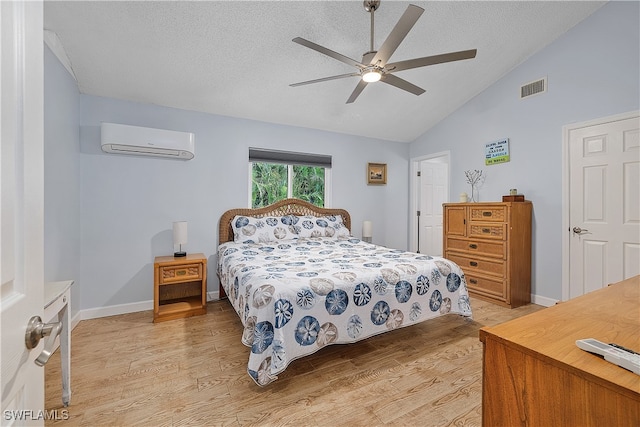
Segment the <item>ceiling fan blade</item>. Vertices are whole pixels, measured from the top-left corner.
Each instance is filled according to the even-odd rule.
[[[309,48],[333,58],[346,64],[360,68],[364,67],[364,65],[350,58],[343,55],[300,37],[295,37],[292,41],[301,45]]]
[[[353,103],[367,85],[368,83],[363,80],[360,80],[358,84],[350,96],[346,103],[349,104],[349,103]]]
[[[409,82],[394,75],[390,74],[386,74],[382,76],[381,81],[391,85],[417,95],[420,95],[425,92],[425,90]]]
[[[475,58],[477,52],[476,48],[471,50],[467,50],[449,53],[407,60],[389,64],[385,67],[389,72],[395,72],[415,68],[432,65],[449,62],[467,59]]]
[[[380,66],[384,67],[387,62],[392,55],[423,13],[424,9],[414,5],[409,5],[407,9],[393,29],[376,54],[370,64],[375,64],[380,60]]]
[[[322,82],[327,81],[344,78],[356,76],[360,77],[360,73],[355,72],[357,73],[351,73],[333,76],[317,79],[302,82],[291,84],[290,85],[291,87],[295,87],[310,84]]]

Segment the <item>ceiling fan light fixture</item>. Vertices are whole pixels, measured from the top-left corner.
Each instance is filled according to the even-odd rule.
[[[423,94],[425,90],[395,75],[396,72],[443,63],[475,58],[477,49],[435,55],[390,63],[389,60],[425,10],[421,7],[410,4],[391,31],[378,50],[374,49],[374,12],[378,10],[380,5],[380,0],[364,0],[363,4],[366,11],[370,13],[371,25],[370,50],[364,53],[360,62],[303,38],[297,36],[292,41],[358,69],[355,72],[306,81],[289,85],[292,87],[357,76],[361,78],[346,103],[352,104],[367,85],[379,81],[413,94],[417,96]]]
[[[381,71],[378,69],[372,67],[370,68],[365,68],[362,73],[362,78],[365,82],[370,83],[376,82],[380,80],[382,76]]]

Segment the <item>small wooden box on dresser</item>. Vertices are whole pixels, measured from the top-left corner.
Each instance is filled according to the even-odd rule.
[[[512,308],[530,303],[531,285],[531,237],[532,203],[529,201],[517,202],[447,203],[443,204],[444,211],[443,238],[444,257],[456,262],[464,272],[469,292],[473,296]]]
[[[154,314],[153,321],[157,322],[199,315],[206,313],[207,268],[207,259],[202,253],[186,254],[186,257],[160,256],[155,258],[154,267]]]

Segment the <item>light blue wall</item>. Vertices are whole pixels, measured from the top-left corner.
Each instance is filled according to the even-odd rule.
[[[469,190],[463,175],[465,169],[483,168],[488,178],[480,193],[481,200],[497,200],[514,186],[534,202],[534,254],[533,293],[546,297],[559,299],[561,282],[561,215],[562,125],[639,109],[639,2],[611,2],[412,143],[404,144],[219,116],[78,94],[75,83],[47,48],[45,55],[45,272],[46,280],[76,279],[74,303],[76,311],[152,300],[153,257],[172,253],[171,222],[177,220],[189,221],[188,252],[204,252],[209,258],[209,291],[216,291],[215,259],[218,219],[223,210],[247,206],[248,178],[247,156],[249,146],[327,154],[333,155],[333,206],[347,208],[352,214],[354,235],[359,236],[363,219],[374,221],[374,242],[392,247],[407,248],[409,159],[450,149],[452,161],[451,200],[457,200],[458,193]],[[103,121],[194,132],[196,136],[196,158],[188,162],[104,154],[99,147],[99,123]],[[505,137],[510,138],[511,163],[488,167],[483,166],[484,143]],[[365,170],[367,161],[388,163],[388,186],[366,186]],[[544,76],[549,78],[549,93],[521,101],[517,98],[519,85]]]
[[[480,201],[497,201],[512,188],[516,188],[534,203],[533,242],[533,294],[561,300],[562,244],[562,126],[640,109],[640,2],[610,2],[555,42],[525,62],[411,144],[410,153],[411,158],[451,149],[451,200],[458,200],[458,193],[471,191],[464,178],[464,170],[483,169],[487,176],[480,193]],[[502,138],[509,138],[511,161],[505,164],[484,166],[484,144]],[[519,100],[520,85],[546,76],[548,80],[548,93]]]
[[[374,222],[374,241],[397,248],[407,248],[408,175],[408,144],[399,143],[200,113],[98,97],[80,95],[82,249],[81,260],[82,308],[92,308],[153,300],[153,260],[155,256],[171,254],[173,250],[171,230],[172,221],[188,220],[188,252],[203,252],[209,259],[209,292],[217,291],[216,258],[218,219],[225,210],[248,206],[248,150],[249,146],[332,155],[332,206],[345,208],[352,214],[353,234],[360,237],[363,220],[369,219]],[[196,134],[196,154],[193,160],[185,161],[106,154],[100,150],[100,121],[192,132]],[[383,162],[388,164],[388,184],[384,186],[368,186],[366,182],[366,162]]]
[[[73,317],[78,311],[80,306],[80,290],[82,285],[80,279],[80,170],[79,113],[78,106],[79,92],[75,81],[46,45],[44,51],[44,173],[44,210],[45,214],[44,231],[44,275],[45,281],[75,280],[71,295],[71,313]]]

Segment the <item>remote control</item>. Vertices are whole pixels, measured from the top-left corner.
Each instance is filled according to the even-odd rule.
[[[576,340],[576,344],[580,349],[599,355],[604,356],[604,359],[609,362],[615,364],[636,374],[640,375],[640,354],[616,344],[606,344],[590,337],[589,339]]]

